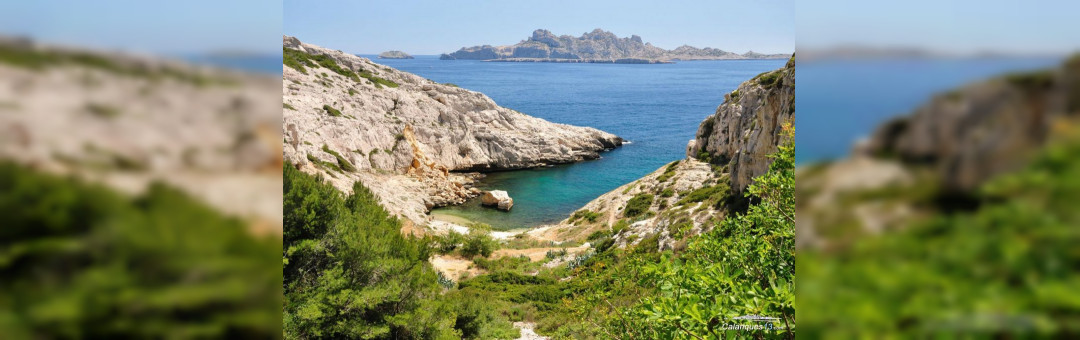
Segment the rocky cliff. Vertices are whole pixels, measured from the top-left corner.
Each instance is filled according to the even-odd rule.
[[[794,116],[794,90],[795,86],[794,71],[794,58],[792,57],[784,68],[763,73],[742,84],[734,91],[725,95],[725,101],[717,108],[716,112],[701,123],[694,139],[689,142],[687,148],[687,156],[712,163],[728,166],[731,177],[731,189],[737,193],[741,193],[753,178],[766,172],[771,161],[767,156],[775,152],[782,136],[780,133],[784,123],[792,121]]]
[[[756,59],[779,58],[788,58],[787,54],[768,55],[751,52],[742,55],[713,48],[698,49],[690,46],[683,46],[673,50],[666,50],[644,42],[637,34],[627,38],[619,38],[614,34],[598,28],[579,37],[575,37],[567,35],[557,36],[547,30],[541,29],[534,31],[531,37],[514,45],[504,46],[496,46],[486,45],[463,48],[453,53],[443,54],[440,58],[446,60],[464,59],[477,60],[563,62],[650,63],[660,63],[672,60]]]
[[[393,50],[395,51],[389,51],[383,52],[378,55],[378,58],[383,59],[414,59],[414,57],[402,51]]]
[[[484,94],[440,83],[374,63],[368,59],[300,42],[297,38],[285,37],[283,41],[284,60],[283,73],[283,127],[285,131],[284,157],[306,171],[324,173],[329,180],[344,191],[351,190],[352,182],[359,180],[378,194],[388,209],[422,225],[427,222],[425,214],[432,207],[461,203],[480,192],[469,187],[474,176],[460,172],[518,169],[598,158],[600,152],[620,146],[623,140],[617,136],[592,128],[553,123],[499,106]]]
[[[1012,74],[973,84],[937,96],[908,116],[900,117],[879,127],[859,152],[883,158],[895,158],[906,164],[930,166],[936,170],[943,186],[949,190],[961,192],[971,190],[989,178],[1001,173],[1014,170],[1026,163],[1026,157],[1043,144],[1054,118],[1075,113],[1080,109],[1077,98],[1080,93],[1080,57],[1075,57],[1061,68],[1036,72]]]
[[[24,39],[0,37],[0,161],[13,161],[41,171],[78,176],[126,193],[138,194],[152,182],[159,181],[187,192],[223,212],[248,219],[262,232],[280,233],[282,211],[281,200],[281,135],[277,102],[279,81],[276,76],[249,74],[148,56],[44,44]]]
[[[1080,114],[1080,61],[1079,55],[1055,69],[1006,75],[975,83],[937,95],[908,115],[898,117],[879,126],[869,138],[856,144],[850,158],[801,168],[797,172],[797,245],[801,247],[841,247],[864,234],[879,234],[946,211],[971,209],[979,205],[978,190],[987,180],[1022,168],[1043,148],[1048,139],[1069,134]]]
[[[764,174],[772,162],[768,155],[776,152],[780,144],[791,136],[783,130],[794,121],[794,62],[790,61],[784,68],[762,74],[740,85],[738,89],[727,96],[716,112],[702,123],[695,140],[690,142],[687,159],[671,163],[637,180],[622,186],[593,200],[558,224],[529,232],[532,236],[545,240],[584,240],[595,232],[610,232],[616,246],[636,245],[644,240],[655,241],[660,249],[677,249],[685,245],[686,239],[708,229],[737,207],[743,190],[754,177]]]

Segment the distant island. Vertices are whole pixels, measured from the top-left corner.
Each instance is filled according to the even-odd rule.
[[[486,45],[463,48],[455,52],[441,55],[441,60],[476,60],[518,62],[559,62],[582,63],[629,63],[638,64],[667,63],[677,60],[718,60],[741,59],[787,59],[791,54],[763,54],[750,51],[743,55],[714,48],[700,48],[684,45],[672,50],[667,50],[642,41],[641,36],[633,35],[628,38],[620,38],[610,32],[598,28],[577,38],[569,35],[556,36],[548,30],[542,29],[535,30],[531,37],[514,45],[504,46],[496,46]]]
[[[388,51],[380,53],[378,56],[379,59],[414,59],[414,57],[402,51],[392,50],[394,51]]]

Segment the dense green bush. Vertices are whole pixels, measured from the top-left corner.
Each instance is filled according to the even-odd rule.
[[[685,195],[676,202],[675,205],[683,205],[693,203],[706,201],[710,204],[714,204],[724,202],[730,193],[730,188],[727,180],[721,180],[719,184],[696,189]]]
[[[461,248],[461,255],[468,258],[478,255],[486,258],[490,256],[494,251],[498,249],[499,245],[498,241],[494,239],[486,232],[479,230],[472,230],[464,242],[464,244]]]
[[[6,162],[0,162],[0,307],[0,338],[280,338],[281,275],[275,254],[281,249],[278,237],[253,237],[244,222],[229,218],[178,191],[159,184],[151,185],[143,195],[132,198],[103,187],[68,178],[44,174]]]
[[[354,184],[353,194],[346,196],[320,179],[296,170],[290,163],[283,166],[284,247],[283,262],[285,301],[282,318],[285,324],[284,333],[288,338],[409,338],[414,339],[457,338],[460,331],[453,329],[454,317],[453,308],[440,300],[438,277],[427,261],[431,250],[426,242],[401,235],[399,221],[384,210],[370,191],[359,183]]]
[[[655,195],[644,193],[635,196],[627,201],[623,214],[627,218],[634,218],[643,215],[648,212],[651,205],[652,205]]]

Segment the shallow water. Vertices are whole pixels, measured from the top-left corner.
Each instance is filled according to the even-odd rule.
[[[465,60],[443,61],[434,56],[418,56],[414,59],[379,59],[365,55],[373,61],[444,83],[450,83],[486,94],[500,105],[555,122],[594,127],[621,136],[633,143],[603,154],[602,159],[548,168],[491,173],[479,184],[479,188],[506,190],[516,203],[509,213],[480,207],[478,199],[457,207],[440,208],[439,212],[490,224],[498,230],[527,227],[559,221],[594,198],[655,170],[669,162],[684,158],[686,144],[694,135],[701,121],[715,112],[725,93],[732,91],[742,82],[764,72],[782,67],[787,60],[695,61],[650,65],[533,63],[488,62]]]

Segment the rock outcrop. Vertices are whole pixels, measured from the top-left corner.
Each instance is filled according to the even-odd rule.
[[[909,115],[899,117],[883,124],[867,139],[858,143],[849,158],[800,168],[796,173],[796,211],[797,247],[829,248],[846,246],[862,234],[880,234],[947,211],[969,209],[981,203],[970,198],[986,181],[1025,166],[1055,133],[1067,135],[1080,113],[1080,56],[1076,56],[1057,69],[1007,75],[972,84],[937,95]]]
[[[458,204],[480,192],[469,186],[476,177],[465,172],[519,169],[598,158],[600,152],[620,146],[624,141],[617,136],[592,128],[553,123],[499,106],[484,94],[436,82],[372,62],[368,59],[304,43],[293,37],[284,37],[283,126],[285,133],[284,158],[306,171],[324,173],[329,181],[344,191],[350,191],[354,181],[359,180],[375,192],[389,210],[419,224],[427,220],[426,212],[433,207]]]
[[[498,190],[492,190],[484,193],[481,200],[483,205],[488,206],[492,206],[500,210],[509,211],[513,205],[513,200],[506,191]]]
[[[794,115],[794,56],[785,67],[778,70],[763,73],[748,81],[743,83],[734,91],[725,95],[725,102],[718,107],[714,115],[707,118],[701,123],[693,141],[688,142],[686,156],[708,161],[715,164],[727,165],[731,174],[731,186],[734,192],[741,193],[754,177],[765,173],[771,163],[768,155],[777,151],[777,147],[783,137],[780,132],[786,122],[792,122]]]
[[[548,30],[540,29],[534,31],[531,37],[517,44],[508,46],[496,46],[486,45],[463,48],[455,52],[441,55],[440,59],[447,60],[459,59],[528,62],[576,62],[599,63],[662,63],[674,60],[760,59],[775,59],[788,58],[788,54],[776,54],[770,55],[751,52],[739,54],[712,48],[700,49],[685,45],[674,50],[666,50],[644,42],[641,37],[634,35],[628,38],[619,38],[614,34],[598,28],[579,37],[573,37],[568,35],[556,36]]]
[[[898,118],[879,127],[860,151],[876,157],[895,158],[906,164],[926,165],[936,169],[944,187],[950,190],[960,192],[972,190],[987,179],[1001,173],[1015,170],[1026,163],[1026,158],[1044,142],[1054,118],[1077,113],[1080,109],[1076,99],[1080,93],[1080,57],[1075,57],[1062,68],[1021,74],[1013,74],[974,84],[936,96],[909,116]]]
[[[44,172],[75,175],[126,193],[137,194],[157,180],[184,191],[222,212],[251,220],[259,232],[280,233],[282,213],[281,198],[281,135],[277,99],[280,95],[277,75],[251,74],[153,57],[42,44],[30,40],[0,37],[0,124],[0,160],[23,164]]]
[[[378,58],[383,59],[414,59],[414,57],[402,51],[392,50],[394,51],[389,51],[383,52],[378,55]]]

